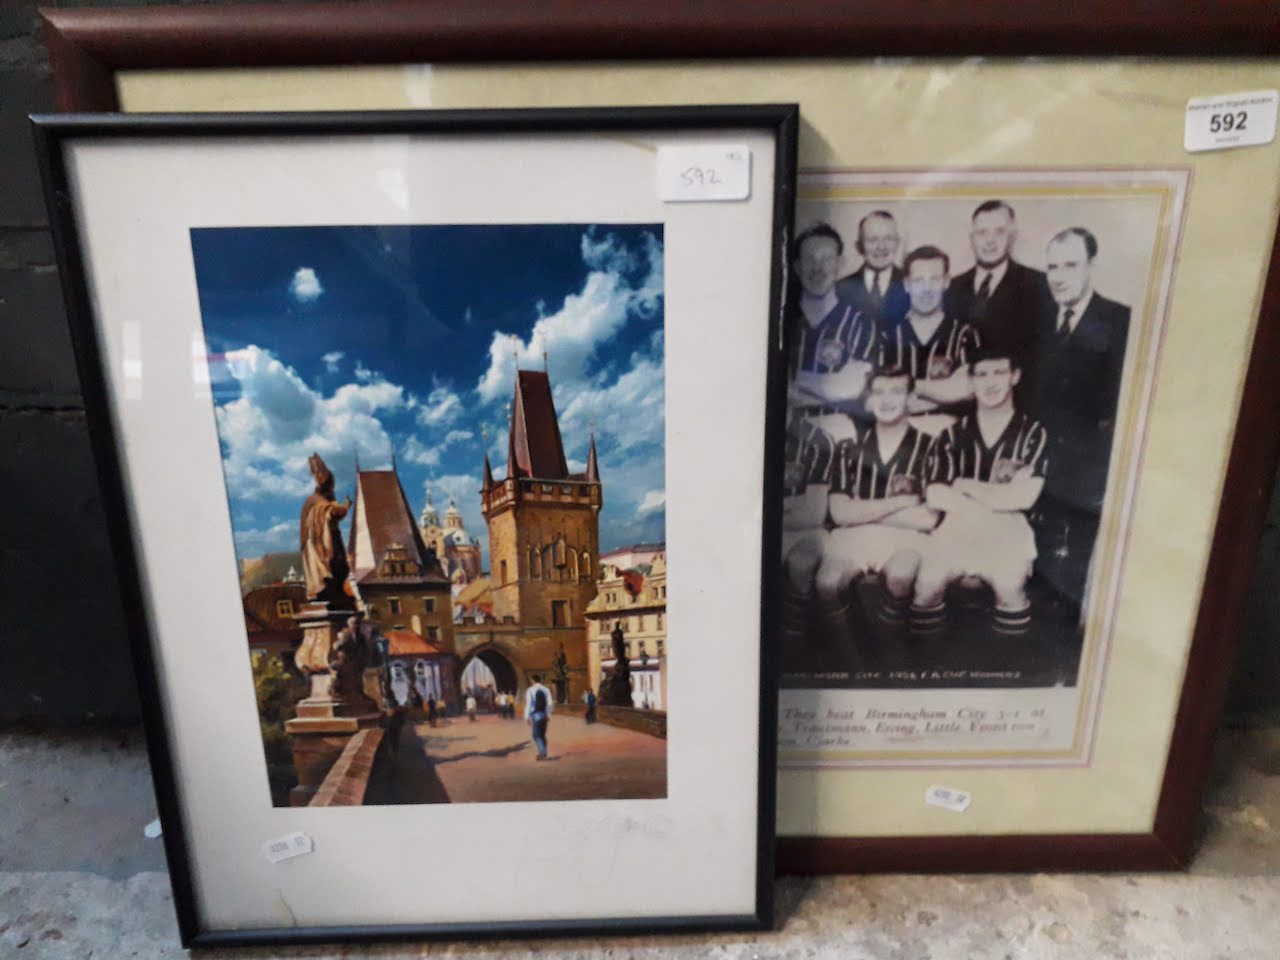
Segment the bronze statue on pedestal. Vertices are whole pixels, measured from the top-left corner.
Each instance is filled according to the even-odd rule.
[[[615,664],[611,673],[601,684],[600,701],[602,705],[633,707],[629,661],[623,632],[619,621],[611,634],[612,645]]]

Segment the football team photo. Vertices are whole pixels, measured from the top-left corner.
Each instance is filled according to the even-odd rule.
[[[1147,352],[1154,340],[1142,320],[1156,308],[1163,211],[1158,193],[1108,189],[1116,174],[1035,184],[998,176],[952,183],[833,176],[801,195],[791,259],[789,326],[789,392],[782,570],[784,587],[783,688],[1074,687],[1088,642],[1101,635],[1120,564],[1118,552],[1134,451],[1130,436],[1140,418]]]

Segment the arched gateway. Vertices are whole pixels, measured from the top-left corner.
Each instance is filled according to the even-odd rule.
[[[473,660],[480,660],[493,675],[496,692],[520,693],[527,684],[525,679],[510,658],[495,646],[486,645],[477,648],[463,658],[460,676],[465,674],[468,667]]]

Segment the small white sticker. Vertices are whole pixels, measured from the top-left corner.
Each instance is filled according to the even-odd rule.
[[[313,840],[307,835],[300,832],[293,832],[262,844],[262,851],[265,858],[272,863],[276,863],[313,852]]]
[[[1185,149],[1189,152],[1229,149],[1270,143],[1275,139],[1280,92],[1273,89],[1190,99],[1187,104],[1184,139]]]
[[[668,202],[739,201],[750,197],[751,153],[747,146],[739,144],[698,144],[659,147],[657,161],[657,193],[660,200]]]
[[[155,839],[162,835],[161,821],[157,817],[145,825],[144,830],[144,836],[149,839]]]
[[[956,812],[963,812],[968,809],[972,798],[968,792],[952,788],[934,785],[927,788],[925,792],[925,804],[940,807]]]

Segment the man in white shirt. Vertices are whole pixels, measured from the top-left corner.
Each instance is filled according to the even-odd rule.
[[[541,683],[542,675],[533,675],[531,684],[526,691],[524,713],[524,718],[531,728],[532,739],[538,752],[536,759],[540,761],[547,759],[547,731],[553,699],[549,690]]]

